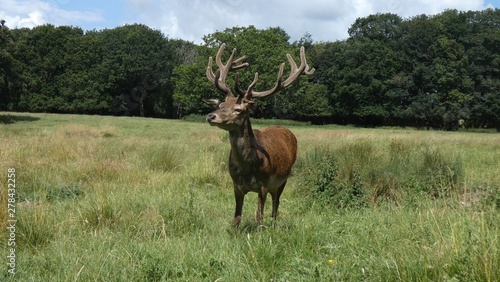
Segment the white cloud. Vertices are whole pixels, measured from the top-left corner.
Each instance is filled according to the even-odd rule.
[[[487,7],[482,0],[391,0],[386,1],[368,0],[309,0],[297,2],[286,0],[255,0],[251,1],[237,0],[215,0],[195,1],[173,0],[164,5],[165,1],[153,0],[147,0],[148,6],[156,7],[153,12],[143,9],[138,13],[143,13],[141,17],[147,25],[161,29],[168,37],[180,38],[201,43],[201,39],[204,35],[236,26],[244,26],[253,25],[259,28],[280,26],[290,35],[292,40],[297,40],[307,32],[317,41],[332,41],[347,38],[347,30],[357,17],[365,17],[371,14],[391,12],[406,18],[421,14],[436,14],[442,12],[446,9],[469,10],[481,10]],[[168,16],[154,17],[162,11]],[[129,0],[133,2],[143,2],[138,0]]]
[[[9,27],[30,27],[46,23],[57,25],[70,25],[79,26],[85,29],[104,28],[112,28],[127,23],[142,23],[161,31],[170,38],[177,38],[202,43],[202,36],[232,27],[253,25],[260,29],[279,26],[289,34],[292,41],[300,39],[305,33],[310,33],[315,41],[332,41],[346,39],[348,29],[357,18],[376,13],[394,13],[406,18],[422,14],[434,15],[447,9],[468,10],[481,10],[491,6],[490,1],[478,0],[355,0],[309,0],[301,1],[279,0],[123,0],[89,0],[85,1],[71,0],[3,0],[0,9],[0,18],[6,20]],[[101,7],[101,9],[91,9],[92,5]]]
[[[2,5],[0,8],[0,18],[4,19],[9,27],[32,27],[48,23],[56,25],[73,25],[77,26],[83,22],[97,22],[103,19],[101,12],[97,11],[72,11],[62,9],[48,1],[34,0],[24,1],[2,0]]]
[[[34,11],[29,13],[27,18],[23,18],[18,20],[18,25],[22,27],[26,27],[26,26],[30,27],[44,24],[46,22],[43,15],[40,11]]]

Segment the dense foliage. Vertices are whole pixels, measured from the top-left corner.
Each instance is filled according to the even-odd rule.
[[[266,89],[273,85],[279,64],[286,61],[285,54],[289,53],[297,59],[299,46],[305,45],[309,62],[318,71],[310,78],[304,78],[278,95],[260,101],[255,117],[273,117],[311,121],[317,123],[346,123],[371,126],[392,125],[448,129],[455,129],[460,126],[500,128],[500,9],[463,12],[449,10],[434,16],[419,15],[406,20],[394,14],[379,14],[357,19],[348,30],[349,38],[343,41],[314,43],[309,33],[297,42],[290,43],[288,33],[277,26],[260,31],[253,26],[228,28],[205,36],[203,45],[167,38],[158,31],[143,25],[127,25],[113,29],[86,31],[76,27],[44,25],[29,29],[9,29],[6,22],[0,28],[0,110],[42,112],[130,115],[175,118],[191,114],[200,114],[209,111],[201,101],[203,97],[220,96],[209,83],[204,75],[208,56],[214,56],[221,41],[247,55],[251,66],[241,73],[242,84],[249,83],[257,70],[261,79],[255,88]]]
[[[61,26],[44,25],[30,29],[12,29],[2,28],[2,32],[8,35],[2,43],[6,48],[2,48],[8,55],[9,64],[2,64],[3,83],[0,104],[2,109],[19,111],[69,113],[106,114],[172,117],[172,86],[169,79],[174,67],[182,63],[182,49],[193,44],[177,40],[168,40],[159,31],[151,29],[143,25],[128,25],[109,30],[83,32],[80,28]]]
[[[315,61],[321,63],[322,70],[327,68],[328,72],[319,71],[318,78],[319,82],[328,86],[334,117],[351,123],[412,125],[444,128],[451,129],[461,119],[465,120],[469,126],[492,126],[499,127],[500,109],[500,10],[487,10],[479,12],[467,12],[447,11],[434,17],[422,15],[406,20],[392,14],[374,15],[356,21],[349,30],[350,38],[343,42],[325,43]]]

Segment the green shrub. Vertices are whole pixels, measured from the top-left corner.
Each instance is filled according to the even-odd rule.
[[[461,181],[463,177],[463,167],[461,157],[446,156],[442,151],[435,149],[426,149],[423,153],[422,159],[420,161],[420,167],[415,172],[420,181],[424,183],[423,187],[428,194],[437,197],[447,196],[454,192],[459,192]]]
[[[315,148],[307,153],[305,157],[299,159],[298,166],[304,173],[305,185],[312,188],[314,197],[322,202],[341,208],[366,206],[368,203],[377,204],[381,201],[389,201],[395,203],[399,203],[405,200],[405,196],[411,198],[418,193],[434,197],[444,197],[460,192],[463,175],[463,164],[460,156],[447,155],[443,151],[431,148],[427,143],[397,140],[390,143],[386,146],[377,146],[366,141],[359,141],[330,149]]]
[[[339,177],[337,165],[335,160],[331,155],[326,155],[322,163],[322,168],[317,177],[313,182],[313,195],[322,203],[343,209],[344,208],[352,208],[363,207],[367,204],[364,196],[363,185],[359,171],[359,166],[352,166],[347,178],[343,179]]]

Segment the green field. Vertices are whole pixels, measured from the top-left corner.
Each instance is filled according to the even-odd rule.
[[[229,151],[228,133],[201,122],[139,118],[17,113],[0,113],[1,231],[1,281],[500,281],[500,135],[494,133],[442,132],[392,128],[374,129],[333,126],[315,126],[293,123],[287,126],[296,134],[299,144],[299,154],[290,179],[281,198],[280,213],[274,225],[271,219],[271,202],[267,203],[263,226],[256,226],[255,219],[257,194],[247,194],[242,223],[238,230],[233,230],[234,197],[226,163]],[[16,190],[15,232],[9,231],[7,176],[10,168],[15,168]],[[15,239],[15,276],[9,274],[10,239]],[[256,128],[281,121],[253,122]]]

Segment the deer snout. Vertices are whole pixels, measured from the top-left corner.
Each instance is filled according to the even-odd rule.
[[[206,122],[210,122],[209,123],[213,121],[217,118],[217,115],[213,113],[209,113],[207,116],[206,120],[208,121]]]

